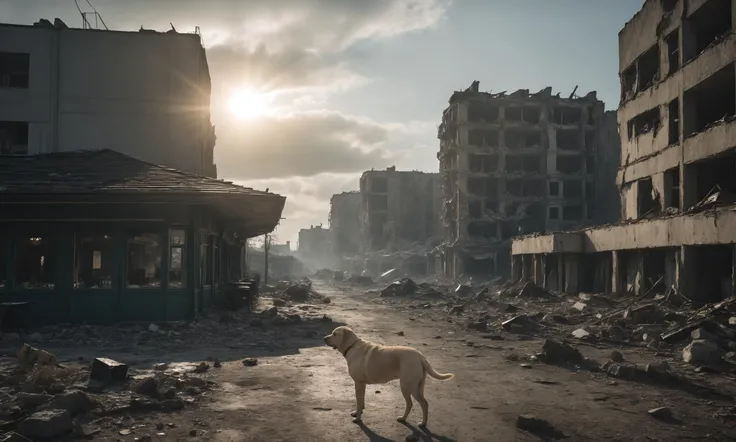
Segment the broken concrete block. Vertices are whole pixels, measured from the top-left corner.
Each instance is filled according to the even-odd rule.
[[[58,395],[47,405],[43,407],[43,409],[52,410],[64,410],[69,412],[71,416],[90,411],[97,407],[98,403],[85,393],[77,390],[68,392]]]
[[[122,382],[126,380],[128,371],[128,365],[108,358],[95,358],[92,363],[90,375],[90,379],[107,383]]]
[[[244,366],[248,367],[252,367],[258,365],[258,360],[254,358],[247,358],[242,361],[242,362]]]
[[[571,333],[573,337],[583,340],[588,339],[590,339],[592,336],[590,332],[583,328],[580,328],[575,330]]]
[[[653,374],[664,375],[669,373],[669,364],[663,360],[655,363],[651,363],[646,365],[645,370],[648,374]]]
[[[734,316],[729,318],[728,323],[729,325],[733,325],[736,326],[736,316]]]
[[[583,311],[586,309],[587,306],[588,305],[582,302],[576,302],[573,306],[574,309],[582,312]]]
[[[695,340],[683,349],[683,361],[687,363],[696,364],[707,364],[715,362],[720,358],[718,344],[708,340]]]
[[[623,357],[622,353],[616,350],[613,350],[610,355],[610,357],[611,361],[620,363],[624,361],[624,357]]]
[[[150,324],[148,327],[148,331],[152,332],[153,333],[157,333],[161,330],[160,329],[157,325],[153,324]]]
[[[572,362],[574,363],[583,361],[584,359],[581,353],[575,348],[565,342],[560,342],[550,339],[545,339],[542,348],[543,357],[545,362],[554,363]]]
[[[659,322],[663,316],[662,312],[659,310],[655,304],[648,304],[640,306],[628,308],[624,313],[623,317],[630,322],[636,324],[642,324],[647,323],[651,324]]]
[[[23,344],[16,354],[19,364],[24,367],[30,367],[34,365],[54,365],[58,363],[55,356],[48,352],[31,346],[28,344]]]
[[[54,396],[46,394],[31,393],[23,392],[19,392],[16,396],[16,402],[18,402],[22,408],[32,408],[37,407],[46,403],[52,400]]]
[[[617,341],[624,341],[628,338],[625,332],[621,327],[615,326],[611,326],[604,330],[604,333],[609,339]]]
[[[667,420],[672,419],[672,414],[671,410],[667,407],[659,407],[652,409],[648,410],[648,414],[654,418],[658,419]]]
[[[9,432],[5,434],[4,434],[0,440],[0,442],[31,442],[31,440],[17,433],[13,432]]]
[[[703,340],[716,341],[720,338],[701,327],[699,327],[691,332],[691,338],[694,340]]]
[[[478,321],[476,322],[472,322],[468,323],[467,328],[470,330],[484,331],[488,329],[488,327],[486,321]]]
[[[72,418],[69,412],[65,410],[46,410],[37,412],[20,422],[18,429],[23,435],[34,439],[36,438],[49,439],[62,435],[72,430],[73,426]]]
[[[611,376],[621,379],[631,380],[638,379],[640,372],[636,366],[626,365],[619,363],[613,362],[615,363],[607,363],[603,365],[602,369]]]

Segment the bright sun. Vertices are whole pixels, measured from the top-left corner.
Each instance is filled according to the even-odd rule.
[[[239,118],[244,119],[252,119],[267,114],[270,110],[273,100],[273,96],[250,89],[240,89],[232,94],[228,102],[228,107],[233,114]]]

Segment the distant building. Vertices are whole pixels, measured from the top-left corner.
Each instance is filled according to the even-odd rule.
[[[614,220],[618,207],[616,200],[610,196],[618,191],[613,181],[601,181],[598,177],[613,178],[617,170],[619,145],[615,137],[616,121],[613,115],[604,112],[604,105],[592,91],[583,97],[553,95],[550,87],[534,93],[521,89],[510,94],[481,92],[477,81],[465,90],[453,93],[443,114],[438,133],[440,147],[438,155],[442,180],[442,244],[437,265],[447,277],[508,275],[511,269],[510,254],[511,238],[520,234],[578,227]],[[600,209],[605,204],[610,204],[613,209]]]
[[[298,249],[299,255],[303,258],[316,258],[321,260],[332,256],[331,252],[330,235],[329,229],[325,229],[320,225],[318,226],[312,226],[308,229],[300,229],[298,236]]]
[[[435,236],[439,234],[440,192],[439,174],[414,171],[398,171],[393,167],[384,170],[373,170],[364,172],[360,179],[361,211],[361,247],[364,254],[384,250],[396,250],[405,249],[416,243],[425,243]]]
[[[290,241],[286,241],[286,243],[284,244],[271,244],[269,248],[269,253],[281,255],[289,255],[291,254],[291,250]]]
[[[0,154],[36,154],[80,150],[112,149],[141,160],[196,174],[215,177],[217,173],[213,160],[215,133],[210,118],[210,77],[206,54],[199,35],[170,31],[163,33],[152,31],[127,32],[87,29],[71,29],[58,19],[52,24],[44,19],[33,25],[0,24]]]
[[[360,192],[345,192],[333,195],[330,202],[331,206],[329,218],[329,229],[331,233],[331,241],[334,253],[336,257],[354,256],[360,252],[361,236],[360,224],[361,214],[361,197]]]

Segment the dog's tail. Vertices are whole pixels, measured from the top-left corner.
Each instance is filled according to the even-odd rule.
[[[426,373],[433,378],[439,380],[448,380],[454,378],[455,375],[452,373],[440,373],[436,372],[428,361],[428,360],[424,359],[422,364]]]

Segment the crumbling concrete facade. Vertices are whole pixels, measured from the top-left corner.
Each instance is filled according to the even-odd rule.
[[[618,150],[618,143],[614,138],[613,146],[605,146],[615,128],[615,119],[604,111],[604,105],[592,91],[582,98],[571,94],[567,99],[553,94],[549,87],[531,95],[528,90],[519,90],[511,94],[480,92],[477,80],[468,89],[453,94],[444,113],[438,134],[440,141],[439,157],[443,200],[442,217],[443,244],[438,253],[437,264],[446,277],[504,275],[510,272],[509,254],[512,237],[522,233],[540,232],[590,225],[602,220],[597,207],[605,202],[596,199],[598,162],[608,166],[608,175],[614,177],[618,161],[612,161],[609,149]],[[608,184],[608,193],[617,193],[611,180]],[[604,150],[608,153],[602,159],[598,157]],[[609,209],[602,218],[611,217]]]
[[[438,234],[440,202],[439,195],[439,174],[414,171],[396,171],[395,166],[384,170],[373,170],[364,172],[360,179],[361,211],[361,252],[366,253],[387,250],[400,250],[408,248],[413,244],[427,242]]]
[[[332,195],[330,200],[329,229],[331,233],[331,240],[333,252],[336,258],[340,258],[357,255],[361,249],[361,232],[360,228],[361,212],[361,197],[360,193],[355,191]]]
[[[582,231],[515,239],[512,248],[515,277],[525,276],[572,293],[583,290],[644,293],[674,290],[690,298],[705,301],[716,300],[733,295],[736,284],[735,213],[733,205],[736,187],[736,37],[733,32],[736,19],[734,0],[648,0],[619,34],[621,97],[618,118],[621,143],[621,165],[617,177],[621,200],[621,224]]]

